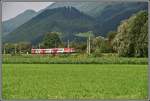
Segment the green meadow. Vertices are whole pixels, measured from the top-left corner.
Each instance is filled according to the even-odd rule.
[[[3,90],[2,88],[3,93],[2,94],[4,99],[130,99],[146,99],[148,94],[148,65],[122,64],[3,64]]]

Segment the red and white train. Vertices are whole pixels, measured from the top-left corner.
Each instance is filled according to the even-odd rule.
[[[31,49],[31,53],[34,54],[52,54],[65,53],[74,53],[75,51],[75,49],[73,48],[52,48],[48,49]]]

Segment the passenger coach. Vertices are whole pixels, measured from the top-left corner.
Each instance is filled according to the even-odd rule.
[[[75,51],[75,49],[73,48],[52,48],[48,49],[32,49],[31,52],[33,54],[48,54],[61,53],[74,53]]]

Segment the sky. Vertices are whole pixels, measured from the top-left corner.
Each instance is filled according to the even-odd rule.
[[[2,7],[2,21],[5,21],[12,18],[25,11],[28,9],[32,9],[33,10],[38,11],[45,8],[53,3],[54,2],[3,2]]]

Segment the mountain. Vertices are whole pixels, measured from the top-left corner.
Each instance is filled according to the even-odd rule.
[[[8,35],[4,37],[5,41],[13,42],[24,41],[29,41],[33,43],[36,43],[40,41],[41,38],[42,40],[43,35],[47,33],[48,32],[56,31],[58,32],[62,32],[63,34],[62,36],[64,40],[74,38],[74,34],[78,33],[79,32],[85,32],[90,30],[94,30],[97,25],[96,20],[91,17],[81,12],[75,8],[73,7],[59,7],[61,8],[57,8],[46,10],[38,15],[36,16],[32,19],[26,23],[19,27],[11,33]]]
[[[68,39],[72,40],[75,38],[75,34],[79,32],[82,32],[93,31],[96,36],[101,36],[105,37],[109,31],[116,31],[117,27],[121,22],[123,20],[127,19],[138,12],[142,10],[144,10],[148,11],[148,3],[146,2],[56,2],[49,6],[45,9],[39,12],[42,12],[31,19],[13,31],[9,34],[4,37],[4,42],[14,42],[25,41],[29,41],[36,44],[36,43],[40,42],[44,34],[48,32],[55,31],[63,33],[61,37],[62,37],[64,41],[68,40]]]
[[[96,18],[98,23],[100,23],[100,27],[99,30],[100,28],[99,32],[101,32],[105,37],[106,35],[109,31],[115,31],[117,30],[117,26],[119,25],[121,21],[127,19],[138,12],[142,10],[146,10],[148,13],[148,3],[146,2],[123,2],[125,3],[121,3],[115,4],[110,6],[110,5],[105,8]]]
[[[46,8],[47,9],[51,9],[61,7],[70,6],[74,7],[80,11],[85,13],[86,14],[95,18],[96,18],[97,22],[98,22],[100,27],[98,31],[97,35],[99,35],[99,32],[102,36],[106,36],[106,34],[110,31],[115,31],[122,20],[128,19],[131,16],[141,10],[147,10],[148,12],[148,3],[146,2],[119,2],[111,1],[113,2],[104,1],[102,2],[58,2],[54,3]]]
[[[101,10],[102,12],[104,8],[109,5],[112,5],[116,2],[58,2],[54,3],[46,8],[46,9],[50,9],[62,7],[70,7],[68,6],[73,7],[74,7],[80,11],[85,13],[93,17],[97,16],[97,14],[101,13]]]
[[[22,13],[13,18],[6,21],[2,22],[3,31],[3,35],[5,35],[11,32],[15,29],[23,24],[28,21],[35,16],[36,16],[37,12],[36,12],[32,10],[27,10]]]

